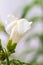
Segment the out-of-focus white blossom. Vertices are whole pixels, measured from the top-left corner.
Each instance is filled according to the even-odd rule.
[[[19,19],[14,16],[8,16],[8,19],[6,20],[7,22],[6,30],[9,35],[10,35],[10,39],[14,40],[12,41],[14,42],[18,42],[26,33],[31,27],[32,22],[29,22],[25,19]]]

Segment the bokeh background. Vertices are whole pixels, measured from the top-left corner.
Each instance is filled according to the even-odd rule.
[[[18,18],[26,18],[30,23],[32,21],[33,22],[31,28],[27,33],[20,41],[17,45],[16,49],[16,53],[12,55],[14,56],[11,58],[15,57],[13,58],[20,59],[22,61],[26,62],[30,62],[35,64],[38,65],[43,65],[43,0],[0,0],[0,19],[2,19],[2,23],[5,28],[5,25],[6,27],[5,22],[7,15],[13,15],[17,17]],[[7,40],[9,39],[9,35],[7,34],[5,33],[7,32],[1,31],[0,32],[0,39],[2,39],[2,44],[4,48],[6,45]]]

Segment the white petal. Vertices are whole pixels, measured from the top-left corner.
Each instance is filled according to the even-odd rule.
[[[17,25],[17,21],[13,21],[13,22],[9,24],[6,28],[7,33],[10,34],[13,27],[15,27]]]
[[[18,32],[19,34],[23,34],[31,28],[31,26],[32,22],[28,22],[26,19],[22,19],[18,20]]]
[[[17,26],[13,27],[10,37],[13,41],[14,42],[19,42],[20,38],[21,40],[22,35],[19,34],[17,30]]]
[[[7,19],[7,23],[6,21],[7,25],[8,25],[14,21],[18,19],[13,15],[8,15]]]

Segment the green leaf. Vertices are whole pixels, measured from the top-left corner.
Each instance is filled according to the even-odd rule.
[[[40,4],[41,2],[41,0],[35,0],[34,4],[35,3],[36,4]]]
[[[25,18],[27,14],[33,6],[38,5],[40,5],[40,0],[35,0],[34,2],[29,5],[26,5],[23,10],[23,12],[21,16],[21,18]]]
[[[26,15],[29,9],[30,10],[31,9],[31,5],[28,5],[24,8],[21,18],[25,18]]]

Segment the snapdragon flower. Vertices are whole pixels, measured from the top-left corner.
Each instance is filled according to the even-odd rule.
[[[19,41],[26,33],[31,27],[32,22],[30,22],[25,19],[19,19],[14,16],[8,16],[8,19],[6,20],[7,22],[6,30],[9,35],[10,35],[10,39],[12,39],[14,43],[15,41],[16,43],[19,42]]]

